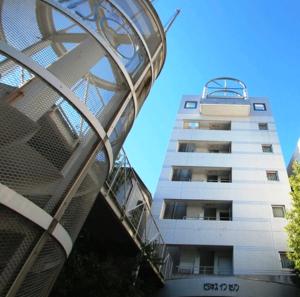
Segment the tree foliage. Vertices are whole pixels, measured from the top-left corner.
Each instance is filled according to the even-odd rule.
[[[293,173],[290,178],[290,182],[292,190],[291,194],[292,198],[292,209],[288,212],[287,216],[288,222],[286,229],[288,233],[288,242],[290,250],[288,256],[294,263],[295,269],[300,270],[300,162],[294,162],[293,167]]]

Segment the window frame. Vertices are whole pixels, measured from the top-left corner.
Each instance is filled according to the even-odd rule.
[[[279,251],[280,260],[282,269],[288,270],[292,270],[294,269],[294,265],[292,261],[288,259],[287,252],[285,251]],[[282,258],[285,257],[285,259]]]
[[[285,206],[286,205],[271,205],[272,209],[273,218],[285,218],[286,213]],[[274,208],[278,208],[282,209],[283,213],[283,216],[276,216],[274,212]]]
[[[258,123],[258,127],[260,131],[265,131],[269,130],[269,128],[268,123],[260,122],[262,123]],[[262,128],[263,125],[265,125],[266,129]]]
[[[272,182],[277,181],[279,181],[279,176],[278,171],[274,170],[267,170],[266,172],[267,180]],[[268,175],[270,174],[274,174],[276,175],[276,179],[270,179]]]
[[[262,149],[262,152],[265,153],[273,153],[273,148],[272,144],[263,144],[261,145]],[[264,148],[270,148],[270,150],[264,150]]]
[[[186,100],[188,101],[185,101],[184,105],[184,109],[195,109],[197,108],[198,102],[196,101],[190,100]],[[190,104],[192,104],[192,106],[187,106]]]
[[[265,103],[255,102],[257,103],[253,103],[253,107],[254,111],[266,111],[267,110],[266,105]],[[264,108],[262,109],[256,106],[260,105]]]
[[[200,127],[200,123],[197,121],[188,121],[187,124],[187,128],[185,129],[199,129]]]

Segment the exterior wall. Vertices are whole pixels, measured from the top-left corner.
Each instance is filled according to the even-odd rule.
[[[274,218],[271,205],[284,205],[287,210],[291,207],[289,194],[290,188],[275,124],[268,99],[255,97],[248,98],[252,108],[249,116],[205,116],[199,112],[200,96],[183,96],[171,137],[155,195],[152,208],[166,243],[170,245],[227,246],[233,246],[233,275],[281,275],[289,272],[282,268],[279,251],[287,251],[287,236],[284,230],[286,218]],[[164,207],[164,199],[195,200],[211,200],[232,201],[232,221],[179,220],[169,219],[163,219]],[[232,183],[219,183],[172,181],[172,166],[188,166],[221,167],[232,168]],[[232,144],[231,153],[215,153],[177,152],[178,141],[226,141]],[[183,129],[183,120],[210,120],[231,121],[231,130],[227,131],[192,129]],[[182,286],[185,281],[169,281],[167,287],[173,292],[161,296],[194,296],[195,292],[191,295],[175,293],[174,285],[179,290],[179,282]],[[278,171],[279,181],[267,181],[266,170]],[[198,101],[197,109],[184,109],[185,100]],[[267,111],[253,111],[253,102],[265,103]],[[273,153],[263,153],[261,144],[273,144]],[[268,130],[259,130],[258,123],[268,123]],[[196,280],[188,280],[184,286],[188,287],[190,283],[196,285]],[[207,291],[205,296],[212,296]]]

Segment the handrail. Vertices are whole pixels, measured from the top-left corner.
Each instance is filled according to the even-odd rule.
[[[170,264],[171,258],[166,250],[166,245],[161,234],[158,226],[152,214],[149,200],[152,200],[147,195],[152,195],[145,190],[141,184],[139,179],[132,167],[123,148],[122,148],[119,154],[120,158],[116,158],[121,162],[121,166],[118,166],[117,171],[111,171],[112,179],[109,183],[110,175],[107,179],[105,185],[107,189],[107,195],[114,200],[114,202],[122,213],[122,216],[129,222],[132,229],[132,235],[142,244],[140,245],[146,249],[143,252],[147,254],[148,258],[156,267],[159,272],[165,277],[171,273],[170,270],[173,264]],[[132,194],[135,185],[139,193]],[[131,184],[130,191],[127,187],[129,179]],[[118,200],[121,195],[122,197]]]

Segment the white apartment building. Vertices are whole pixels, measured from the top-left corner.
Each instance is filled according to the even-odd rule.
[[[285,213],[290,207],[289,184],[284,162],[269,101],[264,97],[249,97],[244,82],[230,78],[218,78],[208,82],[205,86],[202,96],[183,96],[169,144],[153,203],[153,212],[173,258],[173,275],[158,295],[164,297],[210,296],[259,296],[297,296],[299,292],[293,282],[293,272],[291,264],[287,257],[287,235],[284,229],[286,224]]]

